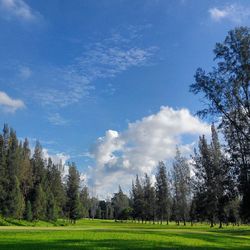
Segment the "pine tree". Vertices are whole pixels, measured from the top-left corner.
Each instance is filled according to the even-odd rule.
[[[32,162],[33,174],[34,185],[40,184],[44,181],[46,172],[45,169],[43,156],[43,152],[41,144],[37,141],[35,146],[34,153],[32,158]]]
[[[80,193],[80,197],[81,211],[81,217],[88,217],[89,215],[90,203],[90,199],[88,190],[87,186],[84,186],[81,191]]]
[[[66,187],[67,191],[66,190],[67,196],[67,201],[66,208],[68,216],[71,221],[75,223],[76,221],[80,216],[80,208],[79,191],[80,179],[79,172],[78,172],[74,163],[71,163],[69,167],[69,172],[68,174]]]
[[[1,134],[0,137],[0,214],[5,215],[6,210],[6,206],[7,188],[7,184],[8,180],[7,175],[7,169],[6,156],[6,152],[4,146],[4,138]]]
[[[32,221],[33,217],[31,203],[28,199],[28,201],[26,203],[24,217],[27,221]]]
[[[143,188],[140,182],[138,175],[137,174],[135,184],[132,183],[132,191],[133,209],[133,214],[134,218],[139,219],[137,220],[142,220],[142,223],[144,218],[143,215],[144,203],[144,199]]]
[[[155,202],[155,192],[154,188],[151,183],[150,178],[147,174],[145,174],[143,187],[144,197],[144,204],[143,211],[145,219],[149,221],[150,220],[155,220],[156,205]]]
[[[19,161],[19,151],[18,142],[15,131],[12,129],[10,129],[9,142],[8,150],[7,155],[7,179],[8,177],[7,190],[8,190],[5,202],[6,202],[6,214],[7,216],[16,218],[20,219],[22,216],[24,209],[24,199],[20,189],[20,186],[19,181],[17,176],[18,174],[18,170],[20,162]]]
[[[168,224],[168,222],[170,218],[170,212],[171,202],[170,191],[169,182],[167,176],[165,164],[163,162],[159,162],[156,175],[156,188],[155,186],[156,194],[156,202],[157,212],[157,216],[161,223],[162,225],[163,220],[166,219]]]
[[[33,184],[32,168],[30,159],[31,155],[30,152],[28,139],[26,138],[20,150],[21,151],[20,156],[20,165],[18,173],[18,177],[20,182],[20,187],[24,197],[26,198],[24,199],[28,199],[28,195],[30,194]]]
[[[33,219],[35,220],[39,220],[46,219],[46,195],[43,189],[41,184],[36,184],[35,188],[34,189],[34,194],[32,206]]]
[[[188,218],[189,213],[190,199],[190,170],[186,158],[182,157],[178,148],[177,147],[175,159],[173,163],[173,168],[172,177],[173,175],[174,203],[175,217],[178,224],[179,224],[179,221],[183,221],[184,225],[186,225],[186,222]]]
[[[56,221],[58,216],[58,214],[56,202],[54,198],[54,196],[52,192],[50,192],[48,196],[47,206],[46,217],[48,221]]]

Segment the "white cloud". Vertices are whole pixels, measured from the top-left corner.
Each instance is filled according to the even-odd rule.
[[[45,148],[43,148],[43,155],[44,159],[52,158],[51,159],[54,164],[60,164],[60,162],[63,166],[66,165],[67,161],[70,159],[70,155],[63,153],[57,153],[55,154],[49,153],[49,150]]]
[[[68,176],[68,171],[69,167],[67,163],[70,158],[70,155],[63,153],[56,153],[54,154],[50,153],[48,149],[47,148],[43,148],[43,156],[44,160],[48,160],[50,158],[54,164],[60,164],[62,167],[61,172],[61,176],[64,181],[65,181],[67,174]]]
[[[14,17],[20,19],[18,20],[29,22],[33,22],[39,19],[41,16],[38,12],[32,9],[25,1],[21,0],[0,0],[0,6],[2,18],[3,17],[10,19]]]
[[[232,4],[230,5],[224,6],[223,8],[219,8],[215,7],[209,9],[209,11],[210,17],[213,21],[218,22],[222,20],[228,20],[234,23],[240,24],[241,23],[247,20],[249,20],[250,16],[250,6],[245,6],[238,4]]]
[[[171,159],[175,156],[176,145],[180,145],[180,150],[184,153],[191,153],[195,144],[188,142],[183,142],[183,136],[187,135],[194,136],[192,142],[201,134],[207,134],[210,130],[209,126],[190,114],[190,112],[186,109],[175,110],[168,107],[162,107],[158,113],[145,117],[135,122],[130,123],[127,130],[120,132],[112,130],[108,130],[104,136],[99,138],[91,153],[97,164],[90,169],[88,174],[89,178],[89,183],[97,189],[97,193],[105,197],[107,193],[113,192],[120,183],[126,191],[131,184],[131,180],[137,174],[141,175],[146,172],[153,177],[154,169],[160,160],[166,161]]]
[[[69,121],[65,119],[58,113],[52,113],[54,114],[50,114],[48,117],[48,120],[51,124],[56,125],[65,125],[69,123]]]
[[[18,109],[24,108],[25,106],[23,101],[19,99],[14,99],[10,97],[4,92],[0,91],[0,107],[6,112],[14,112]]]

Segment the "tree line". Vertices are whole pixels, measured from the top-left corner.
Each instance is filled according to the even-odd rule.
[[[199,138],[198,146],[190,158],[183,157],[177,147],[175,157],[171,165],[165,166],[165,162],[160,162],[156,170],[154,184],[148,175],[136,176],[132,184],[129,196],[125,194],[120,187],[110,200],[100,200],[96,197],[90,196],[88,188],[80,179],[80,175],[74,163],[69,163],[68,176],[63,176],[63,164],[54,164],[51,159],[44,159],[41,144],[37,142],[32,156],[27,138],[22,142],[18,140],[14,130],[5,125],[0,136],[0,212],[1,216],[30,220],[49,220],[54,221],[58,218],[67,218],[73,222],[82,217],[121,220],[130,219],[134,221],[160,223],[174,221],[178,224],[189,222],[194,223],[208,221],[212,228],[217,222],[221,228],[224,223],[250,223],[250,217],[250,29],[246,27],[240,27],[230,31],[222,43],[217,43],[214,50],[216,64],[209,73],[199,67],[195,74],[195,81],[190,87],[190,91],[202,97],[204,108],[197,113],[202,117],[212,119],[216,124],[211,126],[211,139],[207,139],[203,134]],[[218,131],[223,139],[219,140]]]

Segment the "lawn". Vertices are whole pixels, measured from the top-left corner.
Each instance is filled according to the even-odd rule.
[[[42,222],[28,224],[22,221],[12,221],[7,222],[8,226],[0,226],[0,249],[28,249],[32,250],[49,249],[243,249],[250,249],[250,227],[244,226],[237,227],[229,226],[219,230],[218,228],[210,229],[208,225],[182,226],[177,226],[174,224],[168,225],[161,225],[126,223],[115,222],[111,221],[92,220],[80,220],[74,225],[57,226],[60,224],[65,224],[62,220],[56,226],[50,223]]]

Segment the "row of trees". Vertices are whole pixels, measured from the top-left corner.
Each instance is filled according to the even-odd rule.
[[[1,216],[32,220],[55,220],[59,217],[68,218],[73,222],[82,217],[124,220],[129,218],[143,222],[150,221],[164,221],[175,220],[178,224],[182,220],[184,224],[189,220],[211,220],[211,226],[218,217],[222,223],[224,219],[224,208],[233,198],[237,197],[233,180],[233,174],[230,163],[228,164],[221,151],[217,134],[214,126],[212,126],[212,142],[209,146],[204,136],[200,138],[199,150],[193,158],[193,177],[190,176],[190,166],[186,158],[182,157],[178,148],[173,162],[172,171],[168,173],[164,163],[160,162],[156,172],[154,186],[146,173],[143,179],[137,176],[131,187],[130,198],[120,188],[109,201],[99,200],[95,197],[90,197],[87,187],[81,183],[79,173],[74,163],[69,164],[68,175],[63,178],[64,170],[62,164],[53,164],[51,159],[44,159],[41,145],[37,142],[32,157],[27,138],[23,143],[18,141],[15,131],[4,124],[3,132],[0,136],[0,210]]]
[[[74,164],[69,164],[68,174],[64,181],[62,177],[63,169],[62,164],[53,164],[51,159],[44,159],[41,144],[37,142],[32,157],[27,138],[23,143],[18,140],[15,131],[4,124],[3,132],[0,136],[0,214],[5,217],[10,217],[19,219],[23,218],[29,220],[55,220],[59,217],[67,217],[74,220],[87,213],[85,207],[80,205],[84,203],[89,199],[86,187],[84,187],[79,194],[80,182],[80,176]]]

